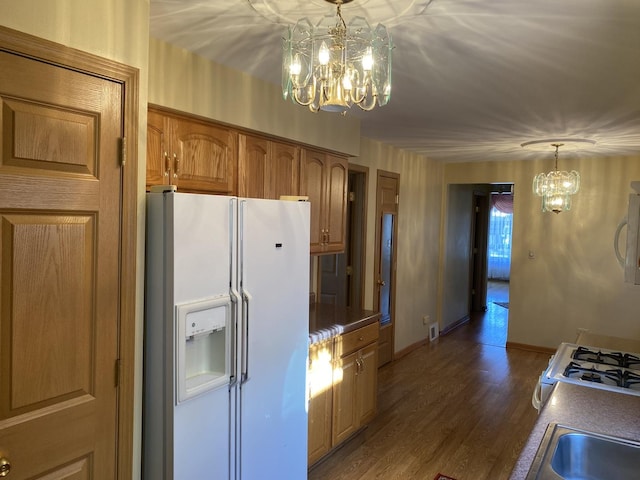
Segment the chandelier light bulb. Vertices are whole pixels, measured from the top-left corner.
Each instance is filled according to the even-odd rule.
[[[362,62],[363,69],[367,72],[371,72],[374,62],[373,55],[371,47],[367,47],[367,48],[363,57]]]
[[[301,72],[302,66],[301,64],[299,55],[295,55],[294,60],[290,65],[289,70],[290,74],[293,76],[299,76]]]
[[[319,51],[318,58],[320,65],[326,66],[329,62],[330,58],[330,53],[325,41],[323,41],[320,47]]]

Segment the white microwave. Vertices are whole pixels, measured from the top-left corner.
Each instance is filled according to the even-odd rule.
[[[640,285],[640,181],[635,181],[631,183],[631,188],[636,192],[629,195],[628,213],[626,218],[618,225],[615,236],[614,245],[617,258],[624,269],[624,282]],[[619,238],[621,233],[626,225],[626,250],[623,256],[619,249]]]

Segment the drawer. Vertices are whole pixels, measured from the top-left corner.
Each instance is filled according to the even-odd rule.
[[[347,355],[373,342],[377,341],[379,334],[379,325],[377,321],[371,324],[340,336],[336,343],[337,349],[336,356],[342,356]]]

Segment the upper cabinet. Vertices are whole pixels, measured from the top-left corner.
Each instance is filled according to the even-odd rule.
[[[307,195],[311,203],[310,254],[338,253],[344,251],[345,244],[348,170],[347,158],[314,149],[304,149],[297,145],[257,135],[247,133],[212,122],[151,106],[148,110],[146,182],[147,189],[155,185],[176,185],[179,191],[231,195],[253,198],[278,199],[282,196]]]
[[[347,159],[323,152],[309,149],[304,149],[300,165],[300,195],[307,195],[311,204],[311,239],[310,250],[312,254],[335,253],[344,251],[346,219],[348,164]]]
[[[238,177],[238,195],[242,197],[274,199],[278,199],[283,195],[299,195],[299,147],[293,145],[270,140],[256,136],[239,134]]]
[[[232,195],[236,193],[237,141],[237,132],[225,127],[188,117],[149,108],[147,134],[147,186],[169,184],[176,185],[180,191],[227,194]]]

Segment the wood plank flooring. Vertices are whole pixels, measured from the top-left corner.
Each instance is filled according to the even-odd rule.
[[[477,315],[467,324],[379,370],[378,415],[364,432],[311,470],[309,480],[432,479],[438,472],[461,480],[507,480],[537,416],[530,402],[532,391],[540,373],[547,365],[549,355],[513,349],[505,350],[505,332],[508,310],[489,301],[487,313]]]

